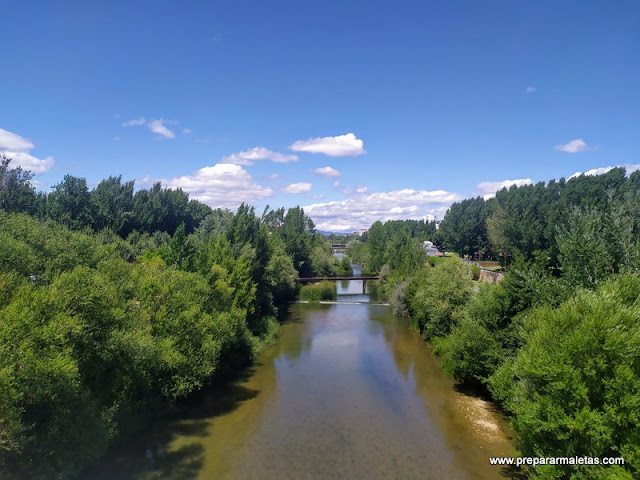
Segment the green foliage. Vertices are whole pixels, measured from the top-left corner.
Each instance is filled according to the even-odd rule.
[[[279,305],[294,298],[296,291],[296,284],[298,277],[298,273],[294,268],[292,259],[286,253],[283,243],[277,236],[271,239],[271,249],[272,253],[265,272],[265,281],[269,288],[275,304]]]
[[[593,209],[573,209],[569,214],[566,226],[559,226],[556,238],[559,258],[565,279],[571,285],[593,288],[600,282],[609,276],[622,270],[637,271],[640,266],[638,260],[638,236],[633,234],[637,227],[637,206],[629,203],[618,205],[607,213]]]
[[[65,175],[63,181],[53,187],[54,191],[47,196],[47,212],[49,217],[73,230],[79,230],[85,227],[93,225],[95,216],[95,209],[93,204],[90,199],[90,194],[87,186],[86,179],[76,177],[69,175]]]
[[[480,267],[476,265],[472,265],[470,271],[472,280],[477,281],[480,277],[481,271]]]
[[[409,306],[407,302],[407,289],[409,288],[410,282],[409,280],[406,280],[394,285],[391,294],[389,297],[389,302],[392,309],[393,314],[397,316],[404,317],[408,317],[410,311]]]
[[[297,272],[280,239],[270,239],[251,211],[245,208],[228,226],[233,228],[199,243],[191,240],[185,223],[178,225],[172,238],[166,233],[131,233],[127,242],[107,228],[96,234],[73,232],[56,223],[38,221],[23,214],[0,213],[0,401],[0,477],[11,474],[20,478],[67,478],[75,475],[84,465],[101,455],[113,440],[134,430],[145,418],[206,384],[216,375],[245,365],[277,336],[278,324],[273,316],[257,315],[255,310],[271,311],[295,294]]]
[[[37,198],[35,190],[30,182],[34,175],[29,172],[24,170],[20,167],[14,168],[10,167],[11,159],[0,153],[0,210],[7,212],[23,212],[32,214],[36,212],[37,206]]]
[[[428,257],[427,258],[428,264],[432,267],[434,267],[442,263],[447,261],[449,257],[434,256],[430,256]]]
[[[133,208],[134,188],[134,182],[132,181],[122,183],[122,176],[113,177],[100,181],[96,188],[90,194],[90,198],[94,208],[94,228],[97,230],[108,228],[124,238],[129,234],[134,226],[135,221],[132,212]]]
[[[456,259],[452,259],[433,268],[423,281],[417,287],[415,293],[409,298],[409,305],[414,323],[427,338],[447,335],[460,318],[471,293],[471,281],[466,273],[466,269],[462,262]]]
[[[486,220],[490,213],[487,203],[481,196],[473,199],[468,199],[452,204],[441,223],[436,236],[435,242],[448,250],[452,250],[462,255],[473,255],[479,250],[487,247],[487,243]]]
[[[479,319],[464,314],[457,325],[452,328],[450,335],[434,339],[434,351],[443,357],[443,368],[457,381],[464,384],[475,384],[482,383],[497,367],[503,359],[504,351],[494,332],[490,331]]]
[[[513,424],[518,434],[518,444],[525,455],[546,456],[623,456],[629,471],[637,477],[640,458],[640,367],[638,352],[640,337],[637,321],[640,315],[640,277],[625,275],[603,284],[595,293],[584,291],[555,309],[545,306],[529,311],[524,322],[524,344],[513,361],[506,362],[489,380],[493,393],[514,416]],[[573,467],[545,466],[534,469],[537,478],[606,478],[608,467]]]
[[[311,219],[304,214],[304,210],[299,207],[295,207],[288,210],[284,218],[280,232],[281,237],[284,243],[287,254],[293,259],[294,266],[302,277],[312,276],[314,272],[312,262],[312,236],[315,231],[315,227]]]
[[[638,196],[640,192],[640,178],[635,172],[626,179],[622,168],[615,168],[603,175],[575,177],[568,181],[563,179],[506,189],[497,192],[496,197],[486,201],[480,197],[454,203],[447,212],[435,237],[436,243],[461,254],[474,255],[481,252],[485,259],[491,256],[498,260],[498,255],[507,251],[515,258],[519,256],[528,261],[533,259],[537,252],[545,252],[545,261],[547,265],[555,268],[559,267],[556,237],[558,227],[563,226],[574,208],[584,211],[598,211],[606,220],[603,226],[612,227],[626,239],[626,252],[634,252],[632,257],[637,258],[637,248],[633,249],[630,245],[636,246],[638,237]]]
[[[313,303],[321,301],[330,301],[335,300],[337,296],[335,283],[331,281],[322,281],[324,282],[313,283],[302,286],[300,292],[300,296],[301,300],[308,301]]]

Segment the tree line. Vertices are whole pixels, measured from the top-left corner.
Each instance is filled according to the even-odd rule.
[[[426,338],[441,357],[444,369],[461,385],[492,397],[509,416],[516,433],[516,446],[520,455],[542,457],[624,457],[625,466],[583,465],[542,465],[528,469],[529,478],[613,479],[640,478],[640,289],[639,172],[626,176],[621,168],[599,176],[586,176],[501,190],[493,200],[471,199],[453,204],[433,238],[461,256],[483,251],[491,255],[508,252],[511,264],[501,284],[473,284],[470,267],[456,256],[426,259],[417,239],[405,234],[401,260],[390,243],[362,242],[353,247],[363,259],[382,256],[371,264],[378,267],[385,291],[396,314],[410,317],[412,326]],[[387,229],[402,230],[390,225]]]
[[[6,158],[0,162],[0,478],[72,478],[88,464],[100,457],[114,440],[132,433],[186,395],[209,384],[215,377],[228,375],[248,364],[278,333],[278,319],[285,310],[284,303],[296,295],[298,275],[327,275],[342,266],[331,256],[330,249],[301,207],[265,211],[258,216],[250,206],[242,204],[236,212],[214,209],[190,199],[186,193],[156,185],[149,189],[135,191],[133,182],[122,182],[121,177],[110,177],[89,191],[85,179],[68,176],[49,193],[37,193],[31,184],[31,173],[12,167]]]

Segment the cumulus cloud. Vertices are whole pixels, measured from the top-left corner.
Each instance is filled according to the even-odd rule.
[[[43,173],[49,170],[53,167],[54,161],[53,157],[48,157],[41,159],[34,156],[28,152],[34,148],[33,143],[17,134],[0,128],[0,153],[12,160],[10,164],[11,167],[21,167],[26,170],[30,171],[34,174],[38,174]]]
[[[577,153],[591,150],[595,150],[595,147],[589,146],[583,139],[579,138],[562,145],[557,145],[553,148],[557,151],[560,151],[568,153]]]
[[[159,135],[164,138],[175,139],[175,133],[168,128],[165,124],[176,124],[177,122],[164,119],[155,119],[147,121],[144,117],[129,120],[120,124],[124,127],[140,126],[146,125],[151,132]]]
[[[302,182],[297,182],[299,183],[294,183],[287,186],[282,189],[283,193],[295,194],[304,193],[310,191],[312,187],[312,183]]]
[[[519,186],[528,185],[533,183],[531,179],[527,178],[526,179],[506,180],[498,182],[483,182],[479,183],[476,187],[477,191],[486,199],[492,198],[495,194],[497,192],[503,188],[508,188],[514,185]]]
[[[621,164],[616,166],[612,166],[602,167],[591,169],[585,172],[576,172],[568,178],[570,179],[577,177],[581,175],[589,176],[593,176],[600,175],[606,173],[615,168],[625,168],[627,176],[634,172],[640,169],[640,164]]]
[[[250,149],[236,153],[223,157],[221,163],[241,165],[249,166],[260,160],[270,160],[279,163],[286,163],[293,162],[298,160],[298,156],[291,154],[283,154],[275,152],[263,147],[255,147]]]
[[[537,89],[536,88],[535,86],[528,86],[525,91],[525,95],[526,93],[527,95],[535,93]]]
[[[442,190],[431,191],[406,189],[394,191],[358,194],[344,200],[313,204],[304,206],[304,212],[312,217],[318,229],[327,231],[344,232],[356,231],[364,227],[368,227],[377,220],[382,221],[404,219],[442,218],[450,204],[462,198],[460,195]]]
[[[189,175],[182,176],[169,179],[141,179],[141,183],[148,184],[160,181],[165,187],[174,188],[180,188],[190,194],[191,198],[198,200],[214,208],[223,208],[236,209],[242,202],[249,203],[260,201],[273,195],[273,189],[257,184],[248,172],[240,166],[231,164],[217,164],[212,166],[204,167]]]
[[[319,175],[326,178],[337,177],[341,176],[341,172],[329,166],[318,168],[310,171],[313,173]]]
[[[331,157],[350,156],[357,156],[365,153],[363,146],[363,140],[357,138],[354,133],[346,133],[348,134],[331,137],[325,137],[311,138],[307,140],[299,140],[293,143],[289,148],[294,151],[313,153],[320,153]]]

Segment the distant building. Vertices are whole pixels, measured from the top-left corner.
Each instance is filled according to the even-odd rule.
[[[358,232],[358,236],[362,236],[363,234],[368,232],[368,228],[361,228]]]
[[[422,244],[424,249],[428,256],[438,256],[442,253],[439,250],[432,242],[428,241],[424,241]]]

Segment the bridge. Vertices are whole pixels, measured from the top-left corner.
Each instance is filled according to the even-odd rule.
[[[331,252],[346,251],[347,249],[347,244],[341,244],[335,243],[337,244],[332,244],[331,250],[333,251]]]
[[[339,276],[317,277],[301,277],[297,280],[302,283],[312,282],[329,281],[352,280],[375,280],[379,279],[379,275],[362,275],[358,276],[353,275],[349,276]]]
[[[366,284],[367,280],[378,280],[380,276],[376,275],[351,275],[349,276],[342,276],[320,277],[304,277],[298,278],[298,281],[302,283],[308,283],[324,281],[331,281],[354,280],[362,280],[362,295],[366,294]],[[351,293],[346,295],[352,295]]]

